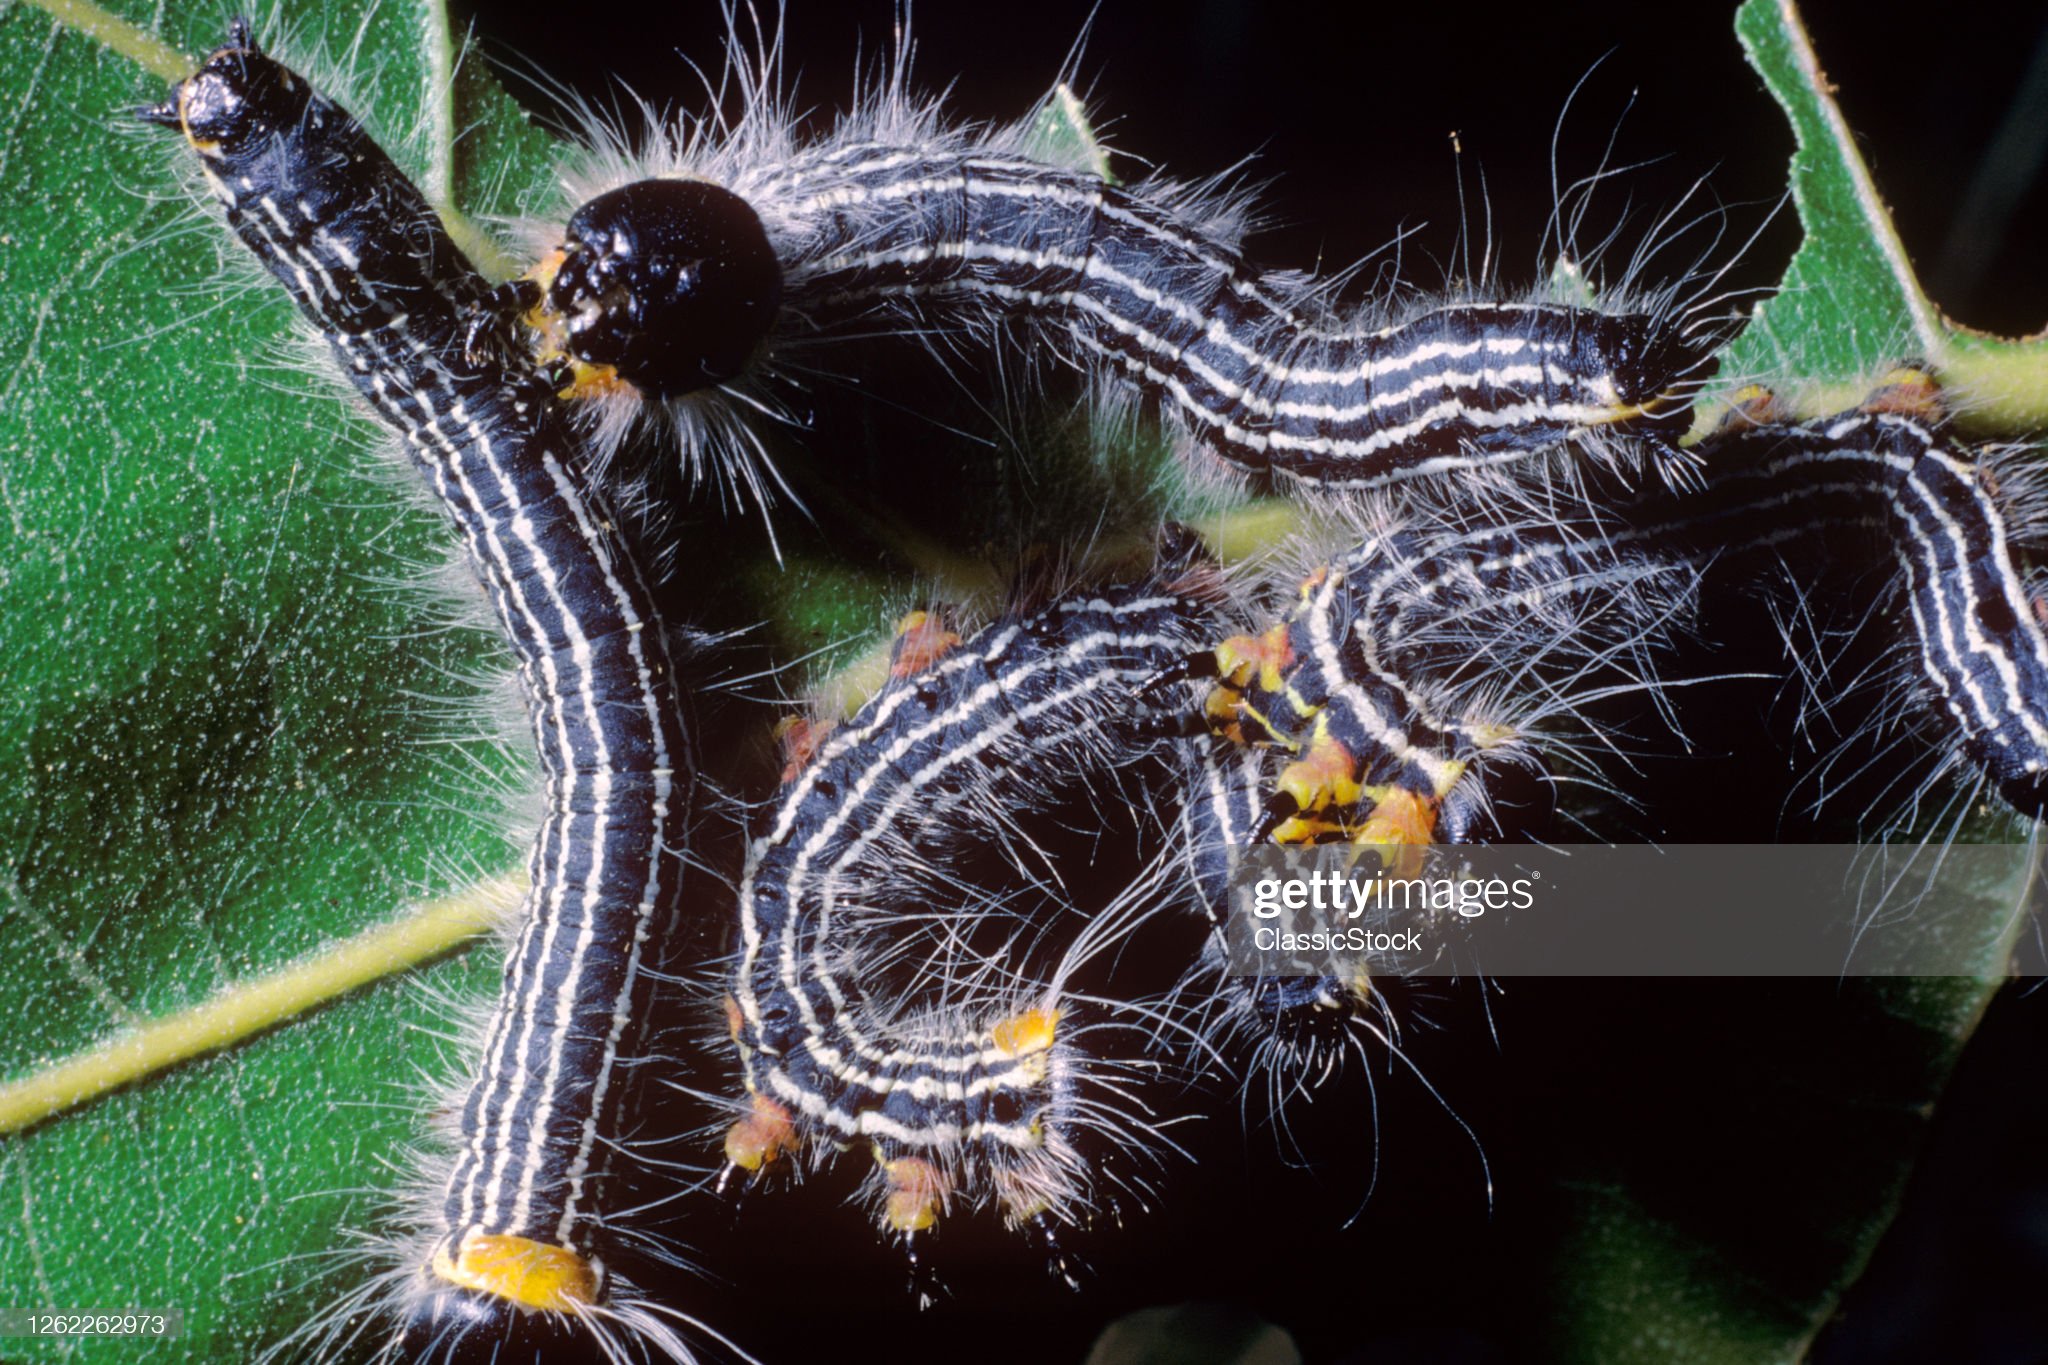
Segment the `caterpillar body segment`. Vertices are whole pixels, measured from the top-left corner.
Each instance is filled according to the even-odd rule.
[[[1371,980],[1328,977],[1232,977],[1227,974],[1226,926],[1230,916],[1229,892],[1232,851],[1248,847],[1265,815],[1276,763],[1270,750],[1198,741],[1188,747],[1182,839],[1196,901],[1212,927],[1201,956],[1191,972],[1187,993],[1207,1001],[1205,1031],[1223,1040],[1249,1044],[1263,1059],[1263,1070],[1324,1071],[1323,1045],[1335,1040],[1348,1022],[1367,1017],[1385,1007]]]
[[[1079,1041],[1086,1012],[1063,995],[1064,980],[1119,932],[1109,911],[1079,926],[1051,882],[1025,911],[948,869],[955,856],[996,857],[1016,880],[1046,882],[1016,818],[1028,810],[1087,808],[1090,792],[1121,769],[1162,758],[1170,742],[1152,736],[1136,688],[1215,629],[1211,603],[1153,582],[1069,596],[1036,613],[1007,616],[933,654],[928,647],[929,620],[907,621],[896,659],[920,655],[922,670],[893,669],[889,683],[851,720],[832,728],[782,790],[763,832],[750,848],[740,891],[740,932],[727,1016],[741,1058],[749,1108],[726,1138],[731,1167],[757,1173],[800,1151],[817,1160],[850,1147],[872,1155],[877,1221],[892,1232],[919,1233],[954,1204],[998,1204],[1011,1224],[1078,1222],[1092,1174],[1075,1147],[1076,1132],[1115,1097],[1091,1094],[1097,1072],[1114,1065]],[[1072,941],[1041,952],[1056,930]]]
[[[2028,587],[2015,554],[2013,527],[1982,465],[1963,449],[1945,442],[1930,449],[1909,474],[1894,504],[1900,530],[1895,546],[1931,706],[1952,716],[1964,753],[2018,812],[2038,819],[2048,807],[2048,638],[2044,638],[2040,595]]]
[[[1415,873],[1423,846],[1521,840],[1546,834],[1554,813],[1556,773],[1593,765],[1588,753],[1606,740],[1591,706],[1606,691],[1657,690],[1662,647],[1689,619],[1698,566],[1612,545],[1596,529],[1546,503],[1523,503],[1505,517],[1369,513],[1342,532],[1354,542],[1304,576],[1290,611],[1257,633],[1230,637],[1191,663],[1190,673],[1215,678],[1202,712],[1213,734],[1193,740],[1186,751],[1182,841],[1192,885],[1213,932],[1182,993],[1208,1002],[1203,1033],[1249,1061],[1276,1107],[1346,1058],[1376,1045],[1399,1052],[1395,993],[1370,976],[1233,977],[1226,971],[1230,855],[1259,843],[1348,844],[1404,876]]]
[[[1231,852],[1262,843],[1349,844],[1403,876],[1417,872],[1421,847],[1544,838],[1557,814],[1558,775],[1597,771],[1598,751],[1610,744],[1595,705],[1610,692],[1660,693],[1663,657],[1672,636],[1689,626],[1701,565],[1650,544],[1618,544],[1605,517],[1543,499],[1504,501],[1485,515],[1368,512],[1347,528],[1351,545],[1304,576],[1290,611],[1258,633],[1231,637],[1187,665],[1189,674],[1215,678],[1202,714],[1213,734],[1188,745],[1182,842],[1195,895],[1213,930],[1181,993],[1204,1002],[1202,1033],[1261,1078],[1270,1115],[1284,1130],[1287,1105],[1349,1059],[1392,1058],[1413,1069],[1401,1045],[1401,1020],[1415,984],[1372,975],[1231,976],[1226,936]]]
[[[642,964],[647,940],[675,914],[697,771],[669,635],[648,580],[587,476],[584,454],[551,394],[530,372],[471,360],[464,340],[488,290],[423,197],[351,116],[259,49],[240,20],[227,41],[146,120],[182,130],[231,226],[324,338],[338,367],[402,444],[452,520],[514,656],[545,781],[545,808],[529,860],[531,884],[481,1057],[461,1105],[457,1149],[419,1259],[393,1276],[403,1319],[384,1357],[426,1361],[513,1357],[556,1343],[616,1354],[626,1336],[671,1359],[693,1358],[662,1309],[641,1304],[607,1263],[606,1188],[629,1058],[651,982]],[[327,1326],[330,1343],[366,1330],[351,1320],[358,1295]]]
[[[1264,813],[1277,762],[1269,749],[1199,738],[1186,745],[1180,845],[1186,857],[1194,903],[1211,927],[1200,959],[1191,972],[1190,993],[1210,1002],[1211,1031],[1226,1034],[1249,1033],[1256,1039],[1285,1029],[1287,1020],[1304,1010],[1348,1011],[1370,1002],[1368,983],[1346,983],[1327,978],[1232,979],[1226,976],[1225,930],[1231,914],[1230,893],[1233,851],[1250,846]]]

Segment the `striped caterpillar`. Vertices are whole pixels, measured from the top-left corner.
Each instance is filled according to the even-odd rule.
[[[1384,981],[1327,977],[1230,978],[1224,972],[1231,853],[1256,843],[1349,843],[1402,868],[1423,845],[1510,841],[1545,834],[1556,804],[1553,788],[1576,767],[1601,780],[1581,741],[1605,737],[1584,712],[1609,692],[1658,689],[1652,654],[1689,614],[1696,572],[1650,554],[1622,549],[1532,501],[1497,521],[1447,512],[1369,523],[1357,543],[1306,575],[1291,611],[1259,633],[1231,637],[1168,672],[1215,678],[1187,759],[1181,841],[1197,902],[1212,926],[1208,944],[1182,990],[1209,1001],[1203,1033],[1250,1052],[1250,1072],[1264,1076],[1274,1109],[1372,1040],[1399,1057],[1398,1022]]]
[[[1082,1127],[1142,1122],[1117,1108],[1118,1091],[1094,1074],[1110,1060],[1089,1055],[1081,1040],[1090,1032],[1063,991],[1071,976],[1122,932],[1118,915],[1100,912],[1042,975],[1028,967],[1047,924],[1019,922],[984,959],[965,941],[973,925],[1004,917],[973,888],[930,868],[950,841],[998,842],[1019,811],[1054,803],[1067,809],[1110,773],[1145,759],[1147,726],[1134,689],[1213,629],[1206,575],[1199,570],[1064,598],[1033,614],[1004,616],[964,641],[922,629],[904,638],[890,682],[852,720],[828,733],[791,777],[748,857],[739,897],[739,944],[727,1002],[729,1028],[740,1052],[750,1109],[725,1138],[730,1169],[759,1174],[787,1155],[864,1146],[876,1161],[871,1186],[883,1226],[908,1235],[930,1227],[954,1200],[999,1203],[1007,1222],[1045,1230],[1078,1221],[1091,1173],[1075,1142]],[[894,964],[911,978],[892,1002],[877,988]]]
[[[477,1073],[461,1108],[458,1146],[430,1243],[403,1275],[404,1320],[386,1356],[448,1361],[588,1333],[609,1357],[622,1331],[677,1359],[690,1358],[666,1307],[642,1301],[606,1263],[605,1188],[629,1056],[650,983],[642,964],[646,941],[675,915],[696,770],[671,641],[647,580],[587,476],[583,454],[551,395],[530,373],[474,363],[463,354],[470,315],[488,290],[421,195],[352,117],[255,46],[246,21],[235,21],[224,44],[160,106],[140,111],[145,121],[182,131],[231,226],[327,342],[335,362],[403,446],[452,519],[514,655],[546,783],[546,807],[529,860],[531,885]],[[353,1339],[352,1299],[330,1330]]]
[[[1197,899],[1211,929],[1203,954],[1189,978],[1188,991],[1210,1001],[1208,1031],[1250,1046],[1252,1072],[1267,1076],[1270,1090],[1283,1098],[1307,1078],[1323,1079],[1347,1050],[1361,1047],[1360,1025],[1391,1047],[1396,1028],[1385,992],[1376,980],[1330,976],[1235,979],[1224,975],[1232,850],[1248,847],[1265,816],[1275,765],[1270,749],[1198,741],[1192,743],[1181,837]]]
[[[1388,974],[1364,959],[1348,974],[1232,976],[1228,935],[1232,857],[1252,844],[1252,832],[1265,815],[1276,762],[1272,750],[1197,739],[1186,754],[1180,849],[1186,861],[1194,904],[1207,918],[1208,937],[1174,993],[1174,1009],[1201,1051],[1214,1051],[1237,1090],[1248,1127],[1270,1127],[1281,1144],[1296,1143],[1291,1112],[1296,1102],[1312,1102],[1332,1083],[1361,1085],[1375,1129],[1379,1107],[1377,1072],[1382,1061],[1406,1069],[1474,1144],[1484,1168],[1485,1153],[1471,1127],[1404,1046],[1404,1031],[1420,999],[1414,978]],[[1514,768],[1492,766],[1468,772],[1454,790],[1460,802],[1483,807]],[[1340,1140],[1346,1153],[1356,1152],[1359,1134],[1346,1128]]]
[[[744,87],[742,115],[651,130],[642,154],[603,128],[588,166],[565,177],[574,212],[528,233],[539,264],[499,294],[498,338],[529,346],[568,397],[587,401],[607,449],[648,409],[677,430],[692,468],[711,462],[759,491],[753,413],[789,409],[787,378],[837,337],[886,330],[933,336],[962,351],[1022,324],[1039,351],[1157,405],[1204,448],[1238,470],[1322,489],[1353,489],[1516,466],[1569,444],[1674,472],[1693,394],[1713,373],[1710,342],[1670,288],[1630,313],[1548,302],[1461,301],[1393,317],[1349,317],[1329,303],[1330,288],[1252,267],[1239,250],[1237,214],[1211,195],[1152,179],[1124,189],[1094,167],[1044,159],[1026,125],[992,130],[948,128],[938,107],[911,96],[903,58],[879,91],[820,142],[800,145],[786,127],[772,39],[756,67],[735,59],[728,74]]]
[[[1816,595],[1855,590],[1855,615],[1880,621],[1902,616],[1911,629],[1894,631],[1901,649],[1910,649],[1917,675],[1901,696],[1906,712],[1945,717],[1962,756],[2020,814],[2038,818],[2048,801],[2048,648],[2037,591],[2024,578],[2018,552],[2027,539],[2012,510],[2024,501],[2024,468],[1998,478],[1995,460],[1961,448],[1948,435],[1945,402],[1928,374],[1909,366],[1892,373],[1855,409],[1803,423],[1787,423],[1770,393],[1754,390],[1701,448],[1705,486],[1685,499],[1651,495],[1617,513],[1615,536],[1697,565],[1706,573],[1768,554],[1781,560],[1810,611]]]

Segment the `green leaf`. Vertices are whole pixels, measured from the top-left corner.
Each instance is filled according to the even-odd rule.
[[[1735,27],[1749,57],[1785,111],[1797,138],[1789,185],[1806,236],[1775,293],[1761,308],[1728,357],[1737,373],[1764,375],[1794,373],[1813,378],[1860,382],[1906,354],[1933,357],[1941,342],[1941,325],[1913,275],[1903,246],[1837,107],[1826,92],[1816,56],[1790,4],[1753,0],[1738,11]]]
[[[1806,236],[1777,289],[1723,355],[1723,373],[1751,381],[1781,382],[1787,376],[1805,381],[1793,397],[1805,411],[1820,413],[1852,405],[1879,372],[1905,358],[1932,361],[1947,383],[1969,398],[1962,417],[1967,430],[1982,435],[2029,434],[2048,424],[2048,341],[2015,342],[1986,337],[1953,327],[1924,293],[1874,180],[1840,112],[1792,0],[1748,0],[1737,12],[1736,29],[1744,49],[1792,124],[1797,146],[1790,170],[1789,188]]]
[[[1063,81],[1051,93],[1035,115],[1025,147],[1026,154],[1048,162],[1086,169],[1112,184],[1118,183],[1111,171],[1108,153],[1098,139],[1079,95]]]
[[[1748,1362],[1799,1361],[1862,1270],[1893,1216],[1957,1057],[1994,992],[2012,940],[1994,932],[1982,979],[1706,980],[1558,983],[1582,998],[1515,1039],[1515,1050],[1551,1081],[1532,1088],[1553,1098],[1556,1114],[1546,1142],[1548,1193],[1523,1192],[1539,1209],[1522,1235],[1529,1274],[1518,1282],[1532,1344],[1556,1359]],[[1958,921],[2010,926],[2026,889],[2007,884],[1973,888],[1975,909],[1957,909]]]

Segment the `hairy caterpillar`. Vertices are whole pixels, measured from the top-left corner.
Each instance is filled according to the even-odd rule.
[[[876,1160],[873,1188],[883,1226],[908,1234],[928,1228],[954,1199],[998,1202],[1011,1225],[1074,1223],[1090,1173],[1073,1140],[1083,1123],[1115,1122],[1114,1099],[1087,1095],[1101,1059],[1087,1055],[1065,981],[1121,932],[1114,916],[1098,915],[1042,977],[1027,966],[1046,926],[1022,922],[989,960],[944,945],[999,913],[975,888],[943,873],[917,874],[950,839],[992,844],[1019,810],[1074,802],[1105,773],[1143,758],[1146,729],[1134,689],[1214,627],[1202,572],[1066,597],[1035,614],[1005,616],[964,641],[916,628],[902,640],[892,681],[852,720],[828,733],[786,784],[765,830],[751,845],[739,898],[739,945],[727,1000],[728,1024],[741,1056],[750,1109],[725,1139],[731,1168],[758,1173],[787,1154],[864,1145]],[[912,977],[903,1001],[886,1001],[868,988],[894,968]]]
[[[1161,676],[1214,676],[1197,737],[1187,755],[1181,840],[1197,902],[1213,929],[1184,991],[1207,1001],[1204,1034],[1249,1047],[1252,1074],[1265,1075],[1274,1108],[1374,1039],[1398,1057],[1398,1027],[1385,982],[1363,977],[1228,978],[1224,937],[1232,854],[1260,842],[1355,844],[1402,866],[1419,846],[1540,838],[1554,813],[1558,771],[1593,763],[1579,751],[1586,738],[1604,739],[1586,709],[1607,692],[1659,688],[1652,652],[1689,612],[1696,570],[1642,551],[1624,549],[1544,503],[1497,506],[1498,520],[1447,512],[1351,523],[1359,542],[1306,575],[1291,611],[1258,634],[1234,636]]]
[[[1880,620],[1902,615],[1911,628],[1893,632],[1911,650],[1919,680],[1908,689],[1918,712],[1945,716],[1963,756],[2023,815],[2038,817],[2048,796],[2048,637],[2044,637],[2038,591],[2029,587],[2018,552],[2024,540],[2025,469],[2015,469],[2001,482],[1992,459],[1959,446],[1946,433],[1947,413],[1938,389],[1926,372],[1908,366],[1887,377],[1858,408],[1799,424],[1784,422],[1770,393],[1755,391],[1701,448],[1705,485],[1688,499],[1651,496],[1618,513],[1614,535],[1708,571],[1767,553],[1782,560],[1807,596],[1824,583],[1875,583],[1858,595],[1858,612]]]
[[[611,1354],[620,1330],[677,1359],[689,1356],[666,1307],[640,1301],[605,1263],[604,1191],[628,1055],[649,983],[641,958],[648,937],[675,914],[696,769],[671,641],[646,577],[587,477],[584,457],[551,395],[527,372],[471,363],[463,354],[470,313],[488,291],[423,197],[348,114],[255,46],[246,21],[235,21],[223,46],[144,120],[182,131],[234,232],[280,282],[443,502],[514,654],[546,783],[546,808],[530,858],[531,889],[478,1070],[460,1114],[460,1141],[431,1243],[404,1277],[405,1320],[386,1353],[429,1361],[507,1352],[587,1331]]]
[[[1353,1023],[1386,1013],[1386,998],[1375,981],[1326,977],[1226,978],[1223,930],[1229,915],[1229,885],[1232,851],[1252,844],[1272,789],[1274,761],[1270,749],[1197,740],[1192,746],[1181,837],[1198,903],[1212,928],[1200,961],[1190,976],[1189,990],[1209,1000],[1210,1032],[1249,1040],[1255,1051],[1251,1069],[1290,1086],[1328,1073],[1327,1047],[1357,1046]]]
[[[1276,764],[1272,750],[1197,738],[1184,757],[1187,787],[1179,836],[1194,901],[1210,929],[1201,950],[1174,991],[1174,1008],[1201,1051],[1214,1051],[1238,1096],[1247,1127],[1270,1128],[1282,1148],[1298,1144],[1293,1109],[1342,1084],[1354,1087],[1367,1106],[1362,1116],[1377,1151],[1380,1098],[1376,1072],[1381,1062],[1407,1070],[1473,1145],[1484,1172],[1488,1164],[1477,1134],[1407,1048],[1403,1038],[1428,985],[1396,969],[1391,975],[1365,959],[1346,975],[1231,975],[1227,930],[1233,857],[1251,844],[1253,831],[1264,817]],[[1496,765],[1467,772],[1454,790],[1459,804],[1484,810],[1496,793],[1487,789],[1518,770]],[[1360,1132],[1344,1127],[1338,1140],[1345,1152],[1356,1152]]]
[[[1712,375],[1711,345],[1672,287],[1631,313],[1549,302],[1460,301],[1399,316],[1347,317],[1329,302],[1330,287],[1252,268],[1239,250],[1237,212],[1215,195],[1151,179],[1126,190],[1096,168],[1045,160],[1027,128],[957,129],[907,89],[907,60],[824,140],[801,145],[788,130],[772,38],[757,64],[730,63],[745,103],[741,115],[653,129],[641,154],[604,128],[587,167],[566,177],[573,212],[529,234],[540,263],[500,294],[499,340],[529,345],[570,397],[590,400],[606,447],[650,407],[678,431],[693,468],[706,456],[758,490],[751,414],[791,407],[783,377],[837,337],[883,329],[932,336],[963,352],[1013,324],[1030,325],[1035,349],[1150,400],[1231,466],[1321,488],[1361,488],[1516,465],[1573,443],[1629,461],[1642,452],[1669,474],[1694,392]]]

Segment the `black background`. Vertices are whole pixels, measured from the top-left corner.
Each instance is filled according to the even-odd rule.
[[[726,1281],[690,1295],[705,1317],[768,1359],[1080,1360],[1102,1322],[1129,1308],[1190,1298],[1233,1300],[1288,1326],[1314,1361],[1515,1359],[1536,1289],[1519,1254],[1532,1210],[1517,1178],[1555,1161],[1538,1133],[1574,1059],[1647,1079],[1575,1125],[1700,1167],[1707,1199],[1738,1171],[1769,1178],[1774,1114],[1742,1119],[1745,1058],[1719,1055],[1712,1042],[1637,1035],[1631,1010],[1669,992],[1520,982],[1505,1005],[1500,1039],[1422,1040],[1461,1087],[1451,1102],[1483,1135],[1497,1193],[1489,1203],[1473,1146],[1416,1085],[1383,1077],[1381,1184],[1357,1225],[1344,1230],[1372,1144],[1314,1150],[1326,1174],[1261,1176],[1204,1150],[1203,1180],[1172,1170],[1161,1209],[1090,1249],[1099,1271],[1081,1295],[1049,1284],[1028,1253],[971,1255],[948,1276],[958,1294],[924,1315],[912,1313],[900,1261],[824,1188],[749,1199],[731,1228],[692,1236]],[[1272,222],[1250,251],[1261,262],[1300,268],[1345,266],[1408,228],[1407,273],[1432,284],[1458,256],[1460,224],[1491,228],[1506,281],[1528,283],[1550,209],[1553,132],[1567,178],[1595,169],[1611,132],[1620,163],[1655,160],[1600,195],[1602,207],[1670,205],[1703,175],[1739,234],[1763,223],[1781,193],[1791,137],[1736,46],[1726,5],[1618,3],[1518,7],[1103,0],[1080,63],[1111,147],[1193,177],[1249,161]],[[2014,335],[2048,324],[2048,183],[2028,142],[2048,136],[2048,30],[2040,7],[1886,3],[1813,4],[1807,17],[1818,50],[1935,301],[1961,322]],[[1817,1353],[1826,1360],[2048,1359],[2048,1181],[2048,998],[2007,993],[1971,1047],[1900,1221]],[[716,71],[726,20],[711,4],[473,5],[475,32],[534,110],[549,104],[524,71],[604,102],[621,83],[646,97],[690,103],[698,89],[683,57]],[[1008,6],[927,2],[915,9],[919,73],[967,118],[1010,119],[1034,107],[1092,11],[1068,0]],[[786,43],[807,107],[830,112],[846,102],[855,52],[885,47],[897,16],[887,0],[791,1]],[[1773,281],[1797,238],[1786,212],[1743,263],[1743,283]],[[1748,995],[1765,1014],[1782,1003],[1770,991],[1735,982],[1705,985]],[[1306,1206],[1266,1219],[1261,1200]],[[2010,214],[1986,211],[2005,185]]]

